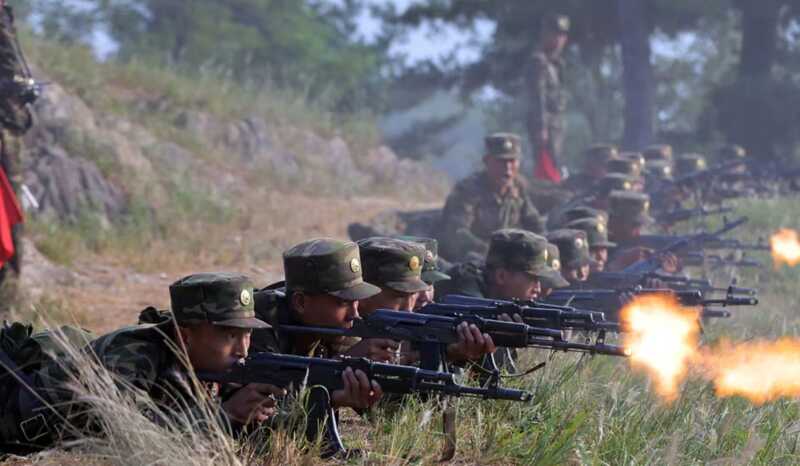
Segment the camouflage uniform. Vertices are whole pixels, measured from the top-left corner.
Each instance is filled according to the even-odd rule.
[[[293,292],[302,292],[310,295],[327,294],[350,301],[360,300],[377,294],[380,289],[364,281],[362,273],[362,265],[359,248],[355,243],[326,238],[320,238],[303,242],[285,251],[283,255],[285,281],[255,292],[255,312],[259,318],[271,324],[271,329],[256,330],[251,337],[251,347],[255,352],[264,351],[304,355],[298,347],[292,334],[280,331],[282,325],[304,325],[298,315],[291,307],[289,298]],[[320,341],[311,355],[322,357],[331,357],[341,353],[347,346],[346,342]]]
[[[481,257],[487,253],[489,236],[496,230],[507,228],[519,228],[538,233],[543,232],[543,221],[531,197],[525,182],[520,178],[513,181],[513,187],[502,195],[495,192],[486,172],[479,172],[458,183],[448,197],[442,212],[440,238],[443,256],[449,260],[463,260],[471,253]],[[512,135],[498,134],[486,137],[486,151],[488,157],[509,158],[520,158],[519,138]]]
[[[0,100],[0,162],[14,190],[19,195],[22,182],[22,175],[21,156],[23,148],[22,136],[32,126],[32,116],[25,102],[21,101],[9,87],[14,83],[24,78],[26,74],[17,49],[16,36],[13,13],[10,7],[6,6],[0,8],[0,86],[4,87],[3,94]],[[14,226],[13,235],[15,254],[10,261],[10,265],[18,274],[20,271],[22,252],[20,239],[22,232],[22,223]]]
[[[566,109],[566,93],[564,89],[564,62],[560,57],[550,56],[539,49],[533,56],[533,65],[530,73],[531,99],[528,114],[528,129],[531,142],[534,146],[533,155],[539,153],[541,148],[535,146],[539,134],[546,130],[548,134],[548,150],[557,164],[562,151],[564,132],[564,113]],[[542,24],[543,31],[550,33],[568,33],[570,28],[570,22],[567,17],[559,15],[553,15],[545,18]]]
[[[124,396],[147,396],[168,415],[186,415],[187,407],[196,406],[197,400],[182,357],[177,354],[176,325],[189,325],[200,322],[208,322],[218,326],[248,328],[267,328],[267,324],[256,319],[253,306],[253,288],[246,276],[220,273],[190,275],[170,285],[172,318],[155,325],[139,325],[121,329],[92,341],[87,350],[105,369],[114,374],[117,387]],[[82,395],[69,388],[70,383],[80,385],[81,375],[70,360],[52,362],[31,375],[32,387],[54,410],[39,403],[36,407],[24,401],[31,392],[16,385],[16,392],[5,399],[3,408],[2,441],[6,444],[25,443],[47,448],[72,432],[65,429],[64,418],[77,431],[98,431],[100,426],[90,407],[75,401]],[[222,410],[218,409],[218,422],[232,433],[241,426],[231,424]],[[200,406],[188,409],[197,421],[206,419]],[[154,413],[152,420],[158,423],[167,423],[168,419]]]

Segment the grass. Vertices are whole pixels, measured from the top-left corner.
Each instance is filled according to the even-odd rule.
[[[654,394],[646,377],[630,368],[624,360],[608,357],[582,357],[576,354],[552,354],[543,350],[524,353],[523,366],[530,366],[539,361],[548,361],[545,369],[524,378],[506,380],[507,385],[532,391],[535,400],[528,404],[467,399],[451,401],[457,412],[457,464],[523,465],[716,464],[790,465],[800,463],[800,401],[785,399],[758,406],[738,397],[717,398],[712,385],[701,377],[690,376],[675,402],[665,403]],[[128,456],[147,442],[151,461],[175,460],[179,464],[208,464],[194,462],[199,456],[197,452],[223,454],[224,462],[254,464],[316,464],[320,462],[313,453],[303,453],[297,438],[286,432],[272,436],[266,454],[250,444],[232,446],[221,439],[209,440],[194,436],[176,438],[173,431],[163,433],[132,412],[124,411],[124,419],[133,419],[132,423],[119,423],[109,427],[115,439],[127,438],[134,428],[141,439],[112,444],[94,441],[86,444],[79,454],[101,459],[108,464],[128,464]],[[341,428],[347,445],[366,448],[371,452],[363,458],[351,460],[349,464],[436,464],[442,449],[441,414],[434,402],[411,400],[400,409],[380,409],[367,419],[346,415]],[[706,329],[705,341],[713,341],[723,334],[738,339],[800,334],[800,316],[796,306],[800,293],[795,289],[800,269],[768,269],[760,273],[752,284],[760,288],[762,304],[757,309],[737,309],[732,320],[715,322]],[[744,236],[764,234],[780,226],[797,226],[783,222],[798,218],[800,207],[792,200],[772,202],[770,211],[756,208],[756,201],[743,202],[740,209],[752,215],[752,223],[740,233]],[[113,409],[113,416],[123,416],[119,409],[126,401],[112,397],[114,404],[108,404],[102,390],[96,391],[98,409]]]

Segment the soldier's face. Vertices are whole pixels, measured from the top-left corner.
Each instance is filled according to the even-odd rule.
[[[353,320],[359,317],[359,301],[350,301],[326,294],[319,294],[309,295],[302,293],[294,293],[292,297],[292,304],[300,319],[304,324],[312,326],[324,326],[342,328],[348,328],[352,327]]]
[[[435,293],[433,285],[429,285],[428,289],[417,293],[416,301],[413,310],[416,311],[420,309],[426,305],[433,302]]]
[[[497,188],[503,188],[509,185],[518,174],[519,172],[520,163],[519,159],[502,159],[497,157],[487,156],[483,158],[488,175],[492,184]]]
[[[590,266],[588,265],[574,268],[572,267],[564,267],[562,270],[562,274],[566,280],[573,284],[577,283],[584,282],[588,279],[590,272]]]
[[[551,33],[546,34],[544,38],[544,47],[547,52],[551,54],[560,54],[566,46],[568,41],[568,35],[564,33]]]
[[[540,281],[536,276],[523,272],[500,268],[495,270],[493,295],[492,298],[508,300],[510,299],[531,300],[539,298],[542,289]]]
[[[364,316],[367,316],[376,310],[381,309],[400,311],[406,311],[411,312],[414,308],[419,295],[417,292],[411,293],[407,293],[401,292],[384,287],[382,287],[381,292],[376,295],[361,301],[361,311]]]
[[[251,330],[232,327],[216,326],[209,323],[203,323],[180,328],[180,335],[187,352],[188,358],[195,370],[200,371],[222,371],[232,366],[235,362],[247,356],[250,343]]]
[[[608,259],[608,249],[603,247],[595,247],[590,249],[591,257],[595,260],[596,264],[593,265],[591,269],[592,272],[602,272]]]

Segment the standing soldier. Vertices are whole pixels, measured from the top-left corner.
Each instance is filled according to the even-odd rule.
[[[561,56],[563,50],[567,43],[570,21],[568,17],[561,15],[548,15],[542,22],[538,47],[533,57],[533,66],[531,80],[531,100],[528,116],[529,137],[532,144],[536,165],[535,177],[559,183],[561,179],[559,168],[559,160],[563,143],[564,129],[564,120],[563,116],[566,106],[566,95],[563,88],[563,72],[564,66]]]
[[[34,101],[37,96],[35,84],[32,80],[17,40],[12,9],[6,5],[4,0],[0,0],[0,163],[14,190],[18,195],[22,184],[20,159],[22,150],[22,137],[32,124],[32,116],[27,105]],[[21,265],[20,237],[22,224],[16,224],[12,231],[15,254],[8,263],[18,275]]]

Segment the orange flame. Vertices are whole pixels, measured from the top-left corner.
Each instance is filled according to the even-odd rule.
[[[793,267],[800,264],[800,239],[797,231],[790,229],[781,229],[771,236],[770,241],[773,260],[776,266],[785,263]]]
[[[657,392],[663,397],[670,401],[675,399],[680,384],[687,372],[689,365],[697,350],[699,332],[698,309],[682,307],[674,297],[658,295],[639,295],[622,309],[621,314],[623,325],[629,330],[624,335],[624,346],[629,349],[631,355],[630,360],[633,365],[644,369],[654,378]]]
[[[725,340],[710,350],[703,351],[701,363],[707,374],[714,382],[718,396],[742,396],[757,404],[761,404],[783,397],[800,397],[800,340],[788,338],[784,338],[776,341],[759,341],[735,344]]]

